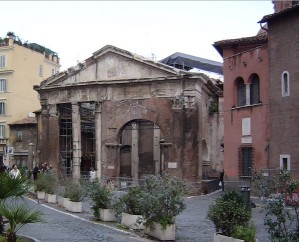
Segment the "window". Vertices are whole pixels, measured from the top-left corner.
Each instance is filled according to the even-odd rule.
[[[253,157],[253,148],[251,147],[242,147],[240,150],[241,169],[241,175],[244,176],[250,176],[252,175]]]
[[[0,55],[0,68],[3,67],[1,68],[6,67],[6,56],[4,55]]]
[[[42,78],[43,74],[43,65],[40,65],[39,68],[39,76],[41,76]]]
[[[289,73],[286,71],[285,70],[282,74],[282,96],[285,97],[290,95],[290,88],[289,77]]]
[[[17,139],[18,141],[22,141],[22,138],[23,132],[19,130],[17,132]]]
[[[237,92],[238,98],[237,96],[238,102],[238,106],[245,106],[246,104],[246,90],[244,82],[242,78],[238,78],[237,81]]]
[[[6,92],[6,79],[4,79],[0,78],[0,92]]]
[[[290,170],[290,155],[280,155],[280,169],[284,169],[288,171]]]
[[[250,81],[251,79],[250,92],[250,102],[251,106],[253,104],[258,104],[260,101],[260,95],[259,91],[260,93],[259,84],[259,76],[257,74],[253,74],[252,76],[251,74],[251,78]]]
[[[6,135],[5,128],[5,124],[1,123],[0,124],[0,138],[4,138],[6,137],[5,133]]]
[[[0,115],[5,115],[5,110],[6,112],[5,107],[5,102],[0,102]]]
[[[52,69],[52,75],[56,74],[55,73],[55,69]]]

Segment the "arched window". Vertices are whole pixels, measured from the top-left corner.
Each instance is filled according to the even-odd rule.
[[[246,90],[245,86],[244,81],[243,79],[239,77],[236,81],[237,89],[237,105],[240,106],[245,106],[246,104]]]
[[[289,73],[286,71],[285,70],[282,74],[282,78],[281,76],[282,82],[282,95],[283,97],[291,95],[290,94],[290,86]]]
[[[260,86],[259,76],[256,74],[252,74],[250,78],[251,83],[250,88],[250,104],[258,104],[260,101]]]

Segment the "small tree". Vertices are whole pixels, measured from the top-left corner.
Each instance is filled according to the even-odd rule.
[[[235,191],[230,191],[221,196],[222,197],[217,198],[214,204],[210,205],[207,217],[209,219],[214,223],[217,230],[221,231],[221,233],[227,236],[232,236],[237,226],[240,225],[244,227],[248,226],[251,216],[251,206],[244,206],[243,198],[240,194]]]
[[[299,241],[299,212],[298,201],[293,199],[293,195],[297,190],[299,185],[298,181],[293,179],[290,172],[285,170],[280,170],[277,174],[270,176],[263,176],[263,172],[255,170],[253,178],[253,183],[256,189],[258,189],[259,193],[266,197],[267,205],[265,206],[266,212],[264,223],[268,230],[268,232],[272,241],[288,242]],[[289,205],[291,209],[287,209],[285,202],[289,200]]]

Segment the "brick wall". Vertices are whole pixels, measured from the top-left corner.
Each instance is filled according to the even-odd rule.
[[[298,11],[294,11],[294,12],[284,16],[276,18],[268,23],[269,27],[268,35],[269,43],[270,75],[270,97],[269,102],[271,123],[270,124],[270,168],[279,168],[280,154],[286,154],[290,155],[291,161],[291,169],[298,169],[299,165],[299,81],[299,22]],[[290,96],[282,97],[282,91],[281,76],[284,71],[288,71],[290,78]]]

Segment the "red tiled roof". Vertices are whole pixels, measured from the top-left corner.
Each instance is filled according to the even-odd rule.
[[[37,124],[37,121],[35,117],[27,117],[27,118],[14,122],[8,125],[18,125],[33,124]]]
[[[295,4],[297,5],[294,5],[279,12],[267,15],[266,15],[257,23],[263,23],[267,22],[271,19],[281,16],[282,16],[288,13],[298,9],[299,11],[299,4]]]
[[[254,44],[267,43],[267,34],[262,34],[258,35],[249,37],[246,37],[234,39],[230,39],[218,41],[213,44],[215,46],[224,46],[229,45],[246,44]]]
[[[255,36],[249,37],[240,38],[236,39],[230,39],[218,41],[213,44],[214,48],[218,51],[221,56],[223,56],[223,47],[229,47],[234,45],[243,46],[250,46],[256,45],[256,46],[264,44],[267,44],[268,40],[268,38],[267,33],[262,33],[260,34]]]

